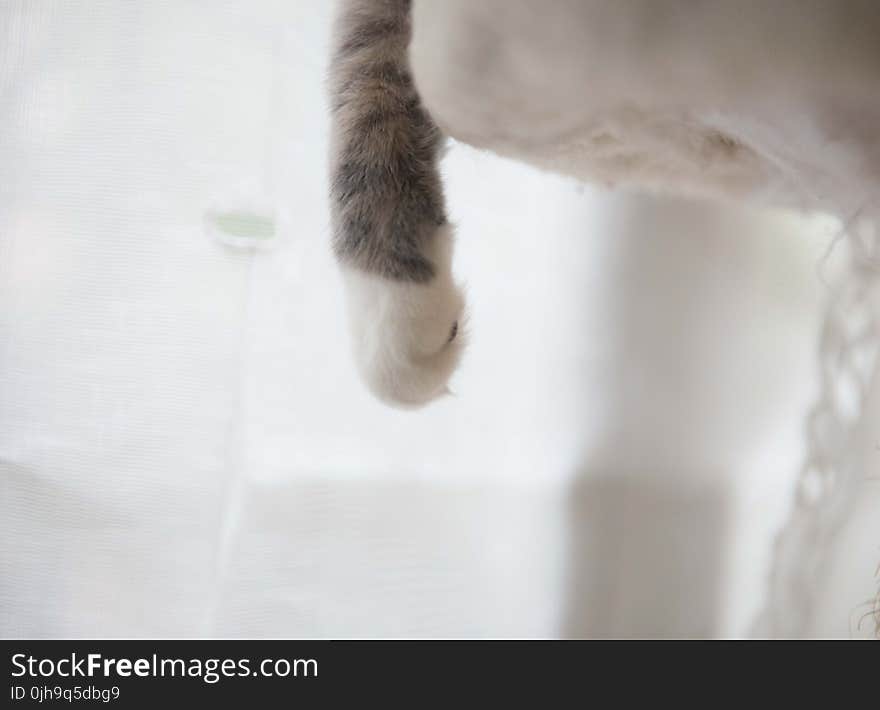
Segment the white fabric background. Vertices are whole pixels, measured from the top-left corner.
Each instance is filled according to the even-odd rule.
[[[418,413],[393,411],[373,400],[357,380],[348,351],[340,286],[328,247],[324,80],[330,2],[64,2],[7,0],[0,5],[0,635],[7,637],[112,636],[743,636],[760,601],[773,531],[784,513],[801,451],[802,416],[813,394],[814,342],[824,290],[816,266],[836,227],[829,222],[725,207],[605,194],[457,145],[444,164],[451,213],[459,226],[457,269],[468,284],[473,341],[450,398]],[[859,604],[871,597],[879,536],[866,499],[864,515],[853,524],[859,549],[841,557],[815,633],[848,637]],[[255,210],[276,223],[277,236],[265,249],[224,244],[205,216],[217,210]]]

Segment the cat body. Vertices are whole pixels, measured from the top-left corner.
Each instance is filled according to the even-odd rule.
[[[629,0],[480,0],[343,0],[337,29],[332,74],[334,142],[332,191],[336,248],[348,286],[357,361],[372,389],[386,401],[420,405],[440,395],[460,356],[463,300],[451,276],[452,229],[446,220],[437,168],[443,135],[585,181],[826,211],[845,218],[860,211],[877,209],[880,183],[880,6],[872,0]]]

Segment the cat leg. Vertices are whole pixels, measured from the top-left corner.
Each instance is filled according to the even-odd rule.
[[[438,165],[444,138],[422,105],[410,76],[408,57],[410,33],[409,0],[345,0],[335,30],[336,44],[330,76],[332,117],[331,200],[334,251],[342,269],[356,360],[361,374],[372,391],[385,402],[402,406],[420,406],[446,393],[448,379],[456,368],[463,346],[461,328],[464,300],[451,272],[453,233],[447,219]]]

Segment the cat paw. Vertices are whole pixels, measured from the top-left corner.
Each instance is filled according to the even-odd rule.
[[[379,399],[391,405],[406,408],[420,407],[450,392],[446,384],[458,365],[464,346],[464,300],[461,290],[454,282],[448,269],[425,284],[400,282],[379,277],[345,266],[343,270],[355,358],[361,375],[369,388]]]

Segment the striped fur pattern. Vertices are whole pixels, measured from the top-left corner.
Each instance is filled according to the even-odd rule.
[[[332,109],[334,126],[334,158],[331,188],[334,222],[334,247],[341,262],[388,279],[424,283],[433,277],[436,269],[426,256],[426,245],[446,222],[444,199],[436,165],[442,141],[441,134],[421,104],[409,72],[407,54],[410,35],[409,0],[347,0],[336,28],[337,43],[332,64]]]

